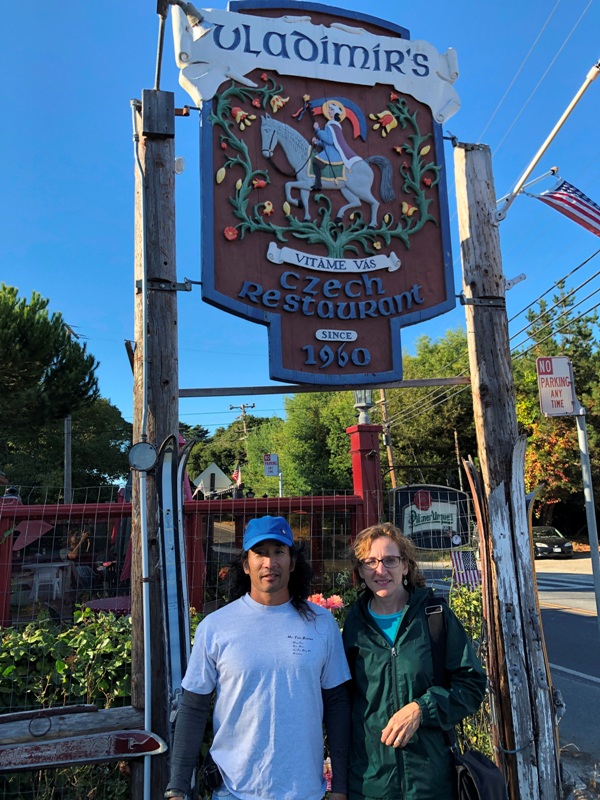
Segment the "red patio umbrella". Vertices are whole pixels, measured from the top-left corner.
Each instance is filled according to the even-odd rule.
[[[13,529],[19,533],[19,535],[13,544],[13,551],[17,551],[38,540],[43,535],[55,526],[40,520],[22,521]]]

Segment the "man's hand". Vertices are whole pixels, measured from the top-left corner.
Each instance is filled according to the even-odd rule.
[[[406,746],[419,727],[421,722],[421,711],[419,705],[413,701],[402,708],[391,717],[388,723],[382,732],[381,740],[383,744],[397,748]]]

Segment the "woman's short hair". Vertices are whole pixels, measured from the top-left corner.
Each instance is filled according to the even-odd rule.
[[[410,539],[402,534],[401,530],[390,523],[380,523],[364,529],[358,534],[351,547],[350,556],[355,576],[360,583],[362,579],[358,570],[361,561],[367,558],[370,552],[373,542],[380,537],[387,537],[397,545],[399,553],[408,564],[407,580],[409,592],[413,587],[425,587],[425,579],[417,563],[415,547]]]

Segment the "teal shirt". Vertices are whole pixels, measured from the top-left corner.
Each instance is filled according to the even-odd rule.
[[[373,619],[382,632],[385,637],[392,646],[393,644],[404,613],[404,609],[392,614],[386,615],[377,614],[372,610],[370,601],[369,603],[368,610]]]

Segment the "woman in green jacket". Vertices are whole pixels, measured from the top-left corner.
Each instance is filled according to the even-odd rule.
[[[343,638],[353,680],[352,746],[349,777],[349,800],[452,800],[456,796],[454,772],[449,750],[443,732],[477,710],[483,700],[486,684],[485,673],[460,622],[446,604],[442,603],[446,636],[445,668],[448,678],[445,686],[434,685],[430,637],[426,613],[427,601],[431,594],[417,565],[412,543],[393,525],[387,523],[366,528],[356,538],[351,555],[354,571],[366,588],[350,610],[343,629]]]

